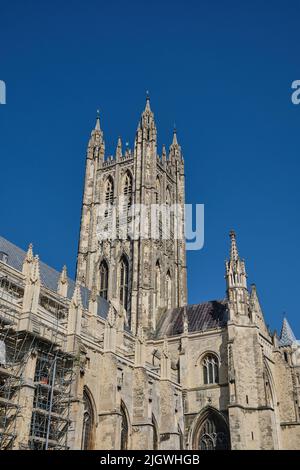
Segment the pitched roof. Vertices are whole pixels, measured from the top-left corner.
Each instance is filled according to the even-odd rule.
[[[222,327],[226,325],[228,320],[227,305],[227,300],[214,300],[199,304],[189,305],[186,308],[186,312],[189,332],[203,331],[218,327]],[[172,336],[182,334],[183,330],[184,307],[181,307],[169,310],[162,314],[158,323],[155,336],[157,338],[161,338],[165,336]]]
[[[8,257],[7,264],[17,270],[22,272],[22,267],[26,252],[4,238],[0,236],[0,252],[4,252]],[[40,267],[41,281],[43,286],[55,292],[57,292],[58,281],[60,276],[60,273],[46,264],[40,261]],[[98,315],[105,319],[108,311],[108,302],[98,295]],[[84,308],[88,308],[88,304],[90,292],[86,287],[81,286],[81,295]],[[75,287],[75,281],[68,277],[68,287],[67,298],[71,300]]]
[[[284,318],[283,321],[280,337],[279,344],[281,346],[288,346],[293,344],[294,343],[298,343],[298,342],[286,318]]]

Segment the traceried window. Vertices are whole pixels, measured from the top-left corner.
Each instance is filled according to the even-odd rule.
[[[126,311],[128,310],[128,293],[129,271],[129,267],[127,258],[123,255],[120,261],[120,302]]]
[[[83,425],[82,432],[82,442],[81,446],[82,450],[87,450],[92,449],[92,435],[94,422],[92,405],[87,393],[85,391],[83,395],[84,407]]]
[[[229,437],[226,425],[222,421],[221,419],[216,419],[217,418],[211,412],[203,423],[200,430],[199,441],[199,450],[222,450],[229,449]]]
[[[108,295],[108,277],[109,273],[108,266],[105,260],[103,260],[100,265],[100,296],[104,298],[105,299],[107,299]]]
[[[211,354],[207,354],[209,355],[206,355],[202,362],[203,370],[203,380],[204,384],[211,384],[218,383],[219,381],[219,363],[218,359],[215,355]]]

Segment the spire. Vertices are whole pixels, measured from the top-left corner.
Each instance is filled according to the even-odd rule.
[[[100,131],[101,130],[100,123],[100,112],[98,108],[97,112],[96,121],[95,129],[96,131]]]
[[[178,145],[177,135],[177,131],[175,123],[174,124],[173,133],[173,137],[172,142],[170,146],[169,152],[169,156],[170,160],[176,159],[177,160],[181,160],[182,158],[181,152],[181,148],[179,144]]]
[[[291,345],[296,342],[297,342],[296,338],[286,318],[287,317],[284,317],[281,331],[279,344],[281,345],[279,346],[287,346]]]
[[[230,256],[230,260],[235,261],[239,260],[239,256],[236,241],[236,235],[234,230],[231,230],[229,236],[230,234],[231,243]]]
[[[99,159],[99,161],[103,161],[104,160],[105,148],[105,144],[103,136],[103,132],[101,128],[100,121],[100,115],[99,110],[97,110],[95,127],[92,129],[91,136],[89,140],[88,147],[87,157],[91,159]]]
[[[154,119],[154,115],[152,111],[151,111],[149,94],[147,94],[146,99],[146,104],[143,112],[142,113],[140,121],[140,125],[138,127],[137,132],[138,132],[143,129],[144,136],[148,140],[156,140],[156,127]]]

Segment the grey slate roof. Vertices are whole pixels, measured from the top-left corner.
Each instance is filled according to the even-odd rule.
[[[22,266],[26,253],[26,252],[4,238],[0,236],[0,252],[5,252],[8,256],[7,264],[19,271],[22,271]],[[40,272],[42,285],[47,288],[57,293],[57,287],[60,273],[46,264],[40,261]],[[108,302],[98,295],[98,315],[105,319],[108,311]],[[81,295],[84,308],[88,308],[88,303],[90,292],[87,288],[81,286]],[[75,287],[75,283],[73,279],[68,278],[68,290],[67,297],[71,300]]]
[[[202,331],[218,327],[226,326],[228,318],[227,309],[227,304],[226,300],[214,300],[199,304],[189,305],[186,307],[186,311],[188,323],[188,328],[189,332],[193,332]],[[156,338],[161,338],[165,336],[172,336],[180,334],[184,331],[183,330],[184,306],[166,311],[159,320],[156,332]]]

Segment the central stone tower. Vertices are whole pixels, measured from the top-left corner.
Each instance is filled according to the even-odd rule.
[[[77,280],[83,285],[110,301],[127,316],[128,326],[135,334],[140,325],[150,334],[155,328],[160,315],[164,310],[186,305],[186,262],[184,237],[178,240],[174,233],[174,224],[175,216],[171,216],[169,229],[167,232],[165,219],[159,214],[158,219],[157,237],[118,237],[118,230],[122,225],[122,220],[117,216],[116,224],[117,230],[116,235],[106,239],[99,238],[99,223],[110,222],[114,217],[109,205],[126,205],[125,212],[130,220],[132,208],[143,204],[149,214],[157,204],[172,208],[175,204],[182,209],[176,218],[180,233],[184,227],[183,213],[185,200],[184,189],[184,162],[175,129],[168,156],[164,145],[160,156],[157,152],[157,130],[148,95],[146,105],[137,128],[133,151],[127,148],[123,154],[121,138],[118,138],[115,156],[105,158],[105,146],[103,133],[98,114],[95,128],[92,132],[87,148],[86,169],[82,209],[79,247],[77,261]],[[107,210],[103,212],[99,209],[107,204]]]

